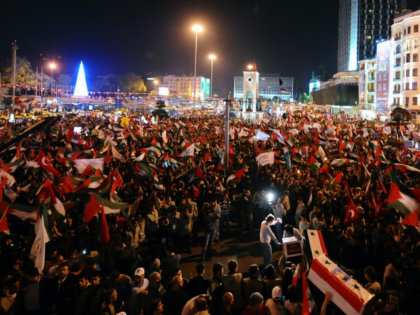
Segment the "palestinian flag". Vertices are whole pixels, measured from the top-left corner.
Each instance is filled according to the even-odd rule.
[[[35,220],[37,216],[37,207],[35,207],[24,205],[14,203],[2,202],[0,204],[0,210],[2,214],[7,210],[8,215],[14,215],[21,219],[22,220]]]
[[[205,177],[202,172],[200,168],[196,168],[196,170],[192,177],[190,179],[188,183],[188,184],[192,182],[196,179],[205,179]]]
[[[236,179],[239,181],[240,181],[245,171],[245,169],[243,169],[239,171],[234,174],[230,175],[227,180],[226,183],[227,185],[229,182],[230,181]]]
[[[105,214],[119,213],[121,209],[125,209],[129,207],[129,204],[125,203],[119,203],[109,201],[103,198],[98,194],[97,194],[93,192],[90,195],[90,200],[87,206],[90,207],[89,210],[96,210],[96,212],[100,212],[102,206],[103,206],[105,210]]]
[[[81,191],[81,190],[89,188],[90,189],[94,189],[98,188],[101,185],[102,179],[103,178],[99,177],[91,176],[81,185],[74,190],[74,192]]]
[[[322,165],[318,162],[317,161],[313,155],[312,154],[309,161],[309,165],[308,166],[312,169],[317,172],[320,168],[320,165]]]
[[[35,267],[40,271],[44,270],[45,264],[45,259],[46,249],[45,244],[52,239],[52,230],[51,232],[52,225],[50,221],[48,216],[48,212],[44,202],[42,202],[38,214],[35,224],[35,239],[30,252],[30,258],[35,261]]]
[[[336,167],[340,167],[344,165],[351,166],[356,166],[358,162],[350,159],[335,159],[331,162],[331,166]]]
[[[407,187],[396,182],[392,182],[389,193],[388,199],[387,201],[389,206],[393,208],[398,210],[401,215],[405,216],[409,214],[414,212],[414,210],[419,208],[420,205],[415,196]]]
[[[138,174],[143,177],[147,180],[151,180],[154,176],[153,168],[151,167],[147,164],[140,162],[136,161],[135,163],[134,161],[134,168],[133,170],[135,174]]]
[[[146,149],[149,155],[153,154],[157,156],[155,157],[160,157],[162,154],[163,150],[159,143],[156,144],[151,146],[147,148]]]
[[[342,177],[343,175],[341,171],[337,174],[337,175],[333,180],[330,185],[330,189],[331,188],[337,185],[337,184],[341,184],[342,182]]]
[[[105,211],[103,204],[99,212],[101,213],[100,226],[100,233],[98,239],[100,243],[104,246],[108,246],[107,245],[110,240],[110,238],[108,226],[105,214]]]

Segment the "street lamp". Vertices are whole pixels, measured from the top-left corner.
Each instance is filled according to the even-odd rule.
[[[51,68],[52,74],[52,80],[51,87],[52,89],[52,85],[54,81],[53,72],[56,67],[57,66],[53,63],[52,63],[48,66]],[[51,95],[52,97],[54,96],[52,95]]]
[[[216,60],[216,56],[215,55],[211,55],[210,54],[209,59],[211,59],[211,78],[210,85],[211,83],[210,95],[211,99],[213,96],[212,90],[213,84],[213,62],[215,58]]]
[[[194,25],[192,28],[193,32],[194,30],[196,35],[195,42],[195,58],[194,77],[194,109],[196,106],[196,78],[197,60],[197,50],[198,36],[198,32],[202,32],[203,30],[203,28],[202,27],[198,25]]]
[[[253,68],[253,66],[252,65],[248,65],[247,67],[250,72]]]

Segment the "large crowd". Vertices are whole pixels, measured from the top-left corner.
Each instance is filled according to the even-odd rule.
[[[310,286],[311,314],[347,314],[333,302],[336,292],[320,290],[315,283],[306,280],[312,259],[308,253],[297,257],[286,257],[284,250],[279,261],[272,261],[272,249],[282,250],[283,237],[305,240],[306,230],[319,230],[330,258],[373,295],[364,310],[364,314],[419,314],[418,299],[420,295],[420,248],[418,211],[388,204],[390,188],[394,183],[415,193],[420,186],[417,152],[418,126],[388,127],[378,120],[370,121],[338,115],[316,115],[292,112],[282,117],[266,117],[259,121],[231,120],[229,129],[228,166],[224,160],[225,134],[223,117],[207,116],[176,119],[166,118],[102,116],[96,113],[66,116],[47,127],[37,129],[0,153],[1,173],[0,269],[1,283],[0,314],[114,315],[163,314],[173,315],[214,314],[307,314],[304,286]],[[217,253],[217,243],[228,237],[241,244],[259,239],[264,265],[241,266],[242,274],[235,259],[223,264],[206,265],[208,258]],[[30,121],[0,123],[0,142],[11,139],[30,126]],[[182,258],[196,246],[202,247],[194,277],[183,275]],[[273,153],[268,162],[260,163],[259,157],[267,153]],[[206,279],[206,268],[212,271],[213,277]],[[417,221],[403,219],[417,214]]]

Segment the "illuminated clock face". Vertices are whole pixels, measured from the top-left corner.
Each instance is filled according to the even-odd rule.
[[[248,77],[247,80],[250,84],[253,80],[251,77]]]

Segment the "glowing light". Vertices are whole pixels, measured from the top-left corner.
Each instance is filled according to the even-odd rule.
[[[215,55],[211,55],[210,54],[209,59],[213,60],[217,58],[216,57]]]
[[[274,199],[274,195],[272,193],[268,193],[270,194],[267,194],[267,197],[268,201],[272,201]]]
[[[156,84],[159,82],[156,80],[153,82]]]
[[[53,63],[52,63],[48,66],[52,69],[55,69],[56,67],[57,66]]]
[[[77,80],[74,92],[74,96],[85,97],[89,96],[88,95],[88,91],[86,82],[85,73],[82,61],[79,68],[79,70]]]
[[[194,25],[192,28],[193,31],[197,32],[201,32],[203,31],[203,27],[199,25]]]
[[[253,66],[252,65],[248,65],[247,67],[250,72],[253,68]]]

